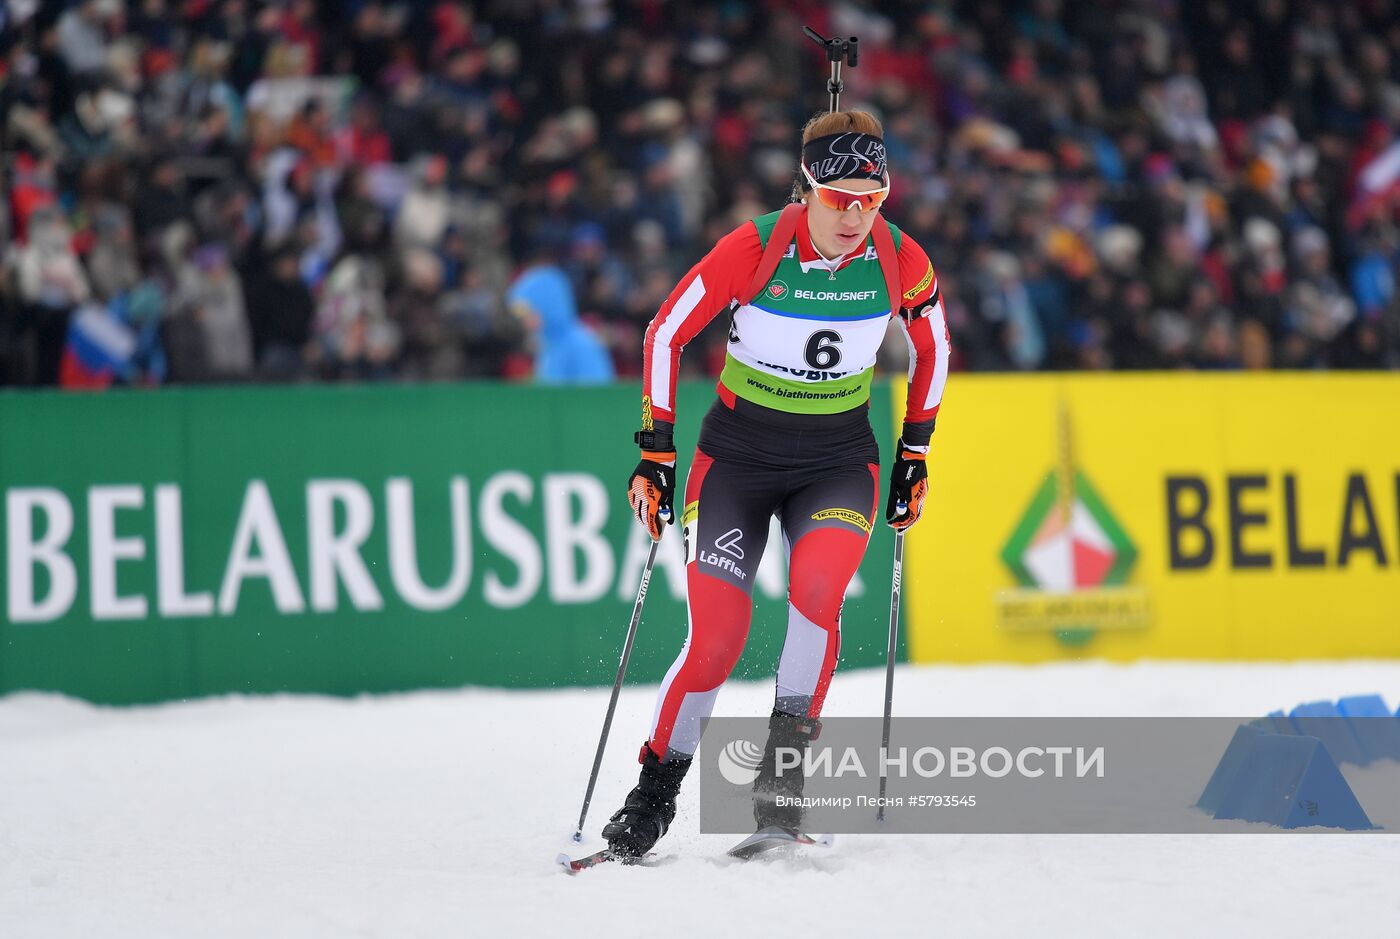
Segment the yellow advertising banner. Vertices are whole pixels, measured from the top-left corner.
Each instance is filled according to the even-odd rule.
[[[1283,659],[1400,656],[1400,374],[1179,374],[1133,375],[952,376],[930,455],[930,493],[924,517],[909,535],[904,576],[911,661],[1044,661],[1075,658]],[[895,384],[897,419],[903,385]]]

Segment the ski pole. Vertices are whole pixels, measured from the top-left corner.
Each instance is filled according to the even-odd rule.
[[[628,631],[622,651],[616,676],[587,786],[577,827],[571,839],[576,843],[581,842],[583,830],[599,772],[619,695],[634,642],[660,542],[653,540],[640,581]]]
[[[889,746],[892,706],[892,692],[898,632],[898,624],[902,571],[903,544],[905,532],[901,530],[896,532],[892,578],[890,615],[881,752],[881,764],[877,820],[883,822],[885,813],[884,802],[887,781],[885,757]]]

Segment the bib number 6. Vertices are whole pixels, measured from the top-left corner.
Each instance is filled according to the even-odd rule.
[[[843,339],[838,332],[831,330],[819,330],[811,335],[805,344],[805,361],[813,369],[826,371],[834,368],[841,360],[841,353],[837,345]]]

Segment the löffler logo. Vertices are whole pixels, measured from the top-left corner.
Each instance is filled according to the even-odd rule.
[[[734,528],[717,538],[714,543],[715,547],[739,560],[743,560],[745,556],[743,549],[739,546],[743,534],[740,528]]]

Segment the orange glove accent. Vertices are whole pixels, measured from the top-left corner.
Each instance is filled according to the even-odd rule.
[[[891,470],[890,487],[886,516],[887,523],[897,531],[905,531],[920,518],[928,489],[927,478],[926,453],[906,449],[900,439],[897,449],[899,455]]]
[[[660,541],[665,525],[675,523],[672,506],[675,488],[675,452],[642,451],[642,458],[629,480],[628,500],[634,514],[647,530],[653,540]]]

